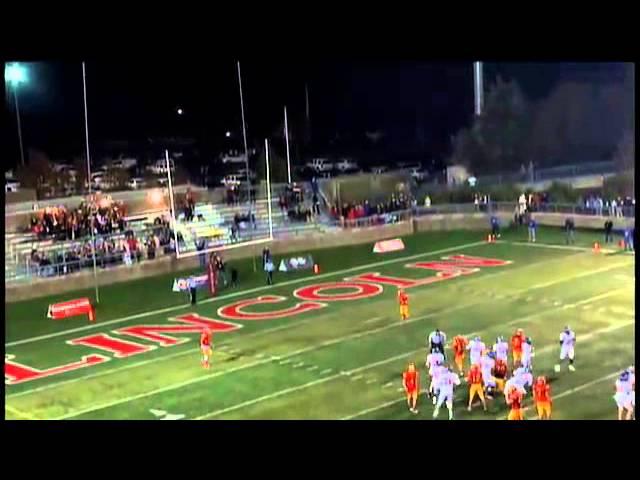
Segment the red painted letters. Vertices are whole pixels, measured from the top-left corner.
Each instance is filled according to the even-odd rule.
[[[12,361],[15,355],[5,355],[5,384],[9,385],[13,385],[51,376],[56,375],[86,367],[92,366],[109,361],[109,357],[97,354],[83,356],[80,361],[44,370],[40,370]]]
[[[255,299],[244,300],[222,307],[218,311],[218,315],[227,318],[242,320],[263,320],[287,317],[326,307],[326,304],[315,302],[305,302],[297,303],[294,307],[268,312],[244,312],[243,309],[248,306],[269,303],[279,303],[286,300],[286,297],[269,295],[267,296],[261,296]]]

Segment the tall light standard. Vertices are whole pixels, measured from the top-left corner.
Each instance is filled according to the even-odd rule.
[[[86,75],[85,62],[82,62],[83,95],[84,114],[85,132],[86,160],[87,158],[87,172],[88,190],[89,198],[91,195],[91,168],[89,142],[88,120],[86,86]],[[96,243],[93,228],[93,223],[91,220],[90,225],[90,229],[92,244],[93,270],[94,276],[94,282],[96,301],[99,305],[99,292],[97,278],[96,249]]]
[[[474,86],[475,108],[475,113],[477,116],[481,115],[483,107],[483,71],[482,62],[474,62]]]
[[[21,158],[21,163],[24,167],[25,161],[20,117],[19,110],[19,105],[17,91],[19,84],[27,82],[27,74],[26,69],[17,63],[13,63],[5,65],[5,82],[12,87],[16,110],[18,134],[19,138]]]
[[[247,184],[247,191],[249,203],[251,203],[251,184],[249,172],[249,166],[248,151],[245,119],[243,98],[242,83],[241,77],[240,62],[237,62],[237,67],[239,86],[241,109],[243,135],[245,154],[245,161]]]

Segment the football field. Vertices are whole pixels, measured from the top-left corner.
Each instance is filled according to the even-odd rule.
[[[403,238],[406,248],[398,253],[374,254],[371,244],[311,251],[321,270],[316,276],[311,272],[276,273],[274,286],[266,286],[259,259],[256,273],[251,259],[228,262],[240,272],[240,287],[222,289],[216,299],[201,291],[199,304],[192,308],[184,294],[170,291],[175,274],[103,287],[95,325],[80,317],[56,321],[46,318],[48,304],[93,295],[92,290],[6,305],[5,342],[6,419],[186,419],[370,419],[431,420],[433,407],[423,393],[418,399],[418,415],[408,413],[400,376],[409,361],[417,362],[421,375],[421,391],[426,387],[426,336],[437,326],[451,339],[456,335],[478,335],[490,346],[499,334],[509,338],[518,327],[534,340],[533,375],[546,375],[552,386],[553,419],[616,419],[613,385],[620,372],[635,361],[634,255],[622,252],[614,245],[596,254],[591,247],[602,240],[600,232],[578,231],[574,246],[565,246],[561,230],[540,228],[537,245],[526,243],[527,229],[506,231],[497,243],[486,243],[485,232],[428,232]],[[506,418],[507,411],[502,395],[489,402],[488,413],[479,405],[467,413],[468,386],[464,382],[455,390],[455,420],[492,420]],[[575,372],[553,372],[559,353],[558,335],[566,324],[577,333]],[[214,331],[214,352],[211,369],[202,369],[195,324],[203,319],[219,324],[220,331]],[[396,297],[398,278],[408,284],[421,282],[407,289],[410,299],[410,319],[400,321]],[[451,275],[433,262],[451,262],[472,257],[479,263]],[[22,371],[19,381],[7,375],[7,361]],[[371,272],[388,278],[384,281],[353,279]],[[525,417],[535,418],[528,394]]]

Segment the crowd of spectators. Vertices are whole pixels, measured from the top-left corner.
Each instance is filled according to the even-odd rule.
[[[156,258],[159,251],[164,250],[165,254],[175,251],[175,247],[172,233],[165,220],[157,218],[152,229],[142,233],[135,234],[131,229],[121,233],[95,237],[95,247],[96,265],[99,269],[122,264],[131,265],[144,259],[152,260]],[[44,277],[70,274],[84,269],[93,267],[93,258],[92,243],[90,238],[85,238],[57,248],[51,248],[31,251],[29,261],[29,269],[31,274]]]
[[[92,228],[95,235],[102,235],[117,232],[124,232],[126,228],[125,218],[126,214],[126,208],[122,202],[113,202],[108,199],[104,199],[99,201],[81,202],[78,208],[70,210],[63,206],[47,207],[33,215],[30,222],[29,231],[37,235],[39,240],[51,238],[62,241],[80,239],[90,235]]]
[[[331,214],[334,219],[353,220],[374,216],[378,216],[417,207],[417,201],[413,198],[401,193],[398,195],[392,194],[390,198],[385,202],[383,201],[370,203],[369,201],[344,203],[340,209],[336,204],[331,207]]]
[[[585,209],[589,212],[599,216],[608,216],[621,218],[625,216],[625,211],[630,207],[635,206],[635,200],[630,197],[623,198],[619,196],[617,198],[607,199],[603,199],[602,196],[592,194],[585,197],[582,202]]]
[[[317,182],[312,182],[312,197],[311,202],[305,201],[304,190],[296,183],[286,185],[283,191],[279,194],[278,199],[279,207],[284,217],[293,222],[309,222],[313,220],[314,216],[320,214],[320,208],[319,191],[317,187]]]

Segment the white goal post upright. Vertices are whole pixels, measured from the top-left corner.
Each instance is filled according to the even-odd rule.
[[[210,253],[216,251],[223,251],[243,247],[267,243],[273,241],[273,226],[271,186],[268,140],[265,138],[266,185],[268,220],[268,237],[256,239],[225,245],[212,247],[201,250],[182,252],[180,250],[178,240],[178,219],[176,213],[170,162],[167,148],[165,151],[165,157],[167,169],[167,177],[169,193],[170,207],[170,224],[173,231],[173,235],[176,248],[175,250],[177,259],[186,258]]]
[[[176,258],[180,258],[180,254],[178,242],[177,231],[177,222],[173,192],[171,174],[170,162],[169,158],[168,149],[165,149],[165,156],[167,172],[169,194],[170,200],[170,214],[171,222],[170,224],[173,231],[175,246]]]
[[[271,196],[270,173],[269,156],[269,152],[268,139],[265,139],[265,151],[266,173],[266,178],[267,200],[268,215],[269,231],[269,240],[272,241],[273,239],[273,230],[272,213]]]

